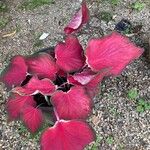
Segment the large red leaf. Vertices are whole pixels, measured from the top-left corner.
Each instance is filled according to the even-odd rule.
[[[52,103],[56,109],[57,112],[59,117],[62,119],[83,119],[87,118],[89,114],[91,111],[91,104],[92,104],[91,100],[86,94],[86,92],[84,88],[80,86],[74,86],[67,92],[59,91],[53,94],[51,100]]]
[[[52,127],[48,129],[42,134],[41,141],[41,150],[82,150],[90,143],[95,140],[95,134],[94,134],[92,129],[91,128],[87,123],[75,120],[69,121],[59,120],[61,121],[56,122],[56,124]]]
[[[89,19],[89,13],[88,9],[86,5],[86,3],[87,2],[83,1],[81,9],[77,12],[75,14],[72,18],[68,25],[66,26],[64,30],[66,34],[69,34],[73,32],[78,30],[78,29],[82,27],[82,25],[87,23]]]
[[[79,69],[84,65],[85,59],[83,52],[82,46],[80,44],[77,38],[73,36],[72,37],[71,35],[66,38],[65,43],[62,43],[62,42],[57,45],[55,49],[55,56],[57,65],[63,70],[68,72],[75,71]]]
[[[30,80],[25,86],[21,87],[17,87],[13,89],[13,92],[17,93],[21,95],[30,95],[40,93],[44,95],[51,95],[56,89],[55,85],[51,82],[51,80],[46,78],[41,80],[40,81],[37,77],[33,76]]]
[[[42,111],[39,109],[35,108],[31,106],[27,107],[25,107],[22,112],[22,119],[27,128],[33,133],[37,131],[41,126],[43,121]]]
[[[21,111],[22,113],[23,108],[29,105],[31,106],[35,106],[36,104],[36,102],[34,101],[32,96],[21,96],[17,94],[13,95],[8,99],[7,105],[6,103],[6,108],[8,112],[9,117],[11,120],[18,119],[20,116]]]
[[[24,56],[16,56],[14,57],[13,57],[8,67],[6,67],[8,68],[4,70],[0,78],[0,81],[5,83],[7,87],[11,88],[13,86],[20,85],[22,81],[26,78],[27,68],[25,61],[23,57]]]
[[[40,78],[48,78],[52,80],[54,80],[56,76],[56,74],[58,70],[57,64],[56,66],[54,59],[48,54],[44,53],[40,53],[38,54],[33,56],[26,59],[26,62],[28,66],[28,70],[30,74],[36,75]]]
[[[90,68],[95,71],[99,71],[102,69],[110,69],[110,72],[108,72],[112,75],[116,75],[120,74],[123,69],[133,60],[137,58],[142,54],[143,50],[137,47],[132,43],[130,42],[128,38],[125,37],[118,33],[112,33],[112,34],[103,38],[99,39],[93,39],[89,42],[86,50],[87,62]]]

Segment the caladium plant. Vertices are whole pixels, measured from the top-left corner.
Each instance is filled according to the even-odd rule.
[[[10,95],[7,102],[6,107],[9,115],[9,119],[12,120],[21,119],[27,128],[33,133],[37,131],[46,120],[45,113],[47,113],[51,122],[53,122],[49,128],[45,130],[41,137],[40,143],[41,147],[41,150],[83,150],[85,146],[95,140],[95,135],[91,127],[86,122],[86,120],[89,116],[92,110],[93,103],[92,99],[98,92],[99,83],[107,76],[115,76],[121,74],[122,70],[132,61],[137,58],[142,54],[143,50],[129,41],[129,39],[116,32],[102,38],[92,39],[88,42],[87,47],[84,52],[83,48],[78,39],[75,35],[71,35],[71,33],[76,32],[89,20],[89,15],[87,6],[84,0],[81,8],[73,17],[69,24],[65,28],[64,30],[67,35],[65,41],[57,44],[52,53],[48,51],[44,52],[39,52],[31,56],[21,56],[21,55],[13,57],[8,66],[1,74],[0,81],[4,83],[10,91]]]

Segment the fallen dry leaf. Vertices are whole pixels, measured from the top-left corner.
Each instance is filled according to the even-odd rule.
[[[6,34],[2,36],[4,38],[14,36],[16,34],[16,30],[13,31],[13,32]]]
[[[94,116],[93,118],[92,116],[92,120],[93,124],[97,126],[100,122],[100,118],[98,116]]]

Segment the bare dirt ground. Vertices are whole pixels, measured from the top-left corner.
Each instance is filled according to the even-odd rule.
[[[106,79],[101,85],[101,92],[94,100],[95,104],[94,107],[93,114],[88,120],[95,130],[97,135],[97,141],[87,148],[90,150],[150,150],[150,109],[145,107],[145,105],[150,103],[150,64],[146,53],[149,49],[146,49],[150,33],[150,0],[140,1],[145,4],[142,10],[131,9],[133,3],[137,1],[133,0],[121,0],[115,5],[109,2],[109,0],[102,1],[98,0],[88,0],[88,6],[91,14],[90,26],[94,26],[90,32],[85,32],[79,36],[80,41],[85,44],[89,38],[102,36],[112,32],[114,29],[116,24],[122,19],[127,19],[135,26],[140,24],[142,27],[140,33],[131,35],[131,39],[137,44],[144,48],[146,54],[128,66],[122,74],[116,78],[112,78]],[[6,12],[0,12],[0,20],[5,19],[6,24],[3,25],[0,29],[0,71],[2,71],[8,63],[11,57],[17,54],[28,55],[33,53],[44,47],[55,46],[58,41],[63,40],[63,28],[70,19],[72,15],[80,6],[80,0],[55,0],[55,4],[45,5],[31,10],[19,9],[23,2],[23,0],[2,0],[7,5],[8,9]],[[27,132],[19,121],[8,123],[7,120],[7,114],[5,108],[5,103],[7,100],[7,94],[2,84],[1,83],[0,90],[0,150],[35,150],[39,149],[38,136],[33,137]],[[49,33],[48,37],[42,41],[39,41],[39,36],[44,32]],[[102,15],[105,11],[112,15],[110,18]],[[3,36],[9,33],[13,34],[6,37]],[[143,99],[143,104],[140,103],[140,99]]]

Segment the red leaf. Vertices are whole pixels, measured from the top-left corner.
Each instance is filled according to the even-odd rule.
[[[42,111],[39,109],[35,108],[31,106],[24,108],[22,114],[22,119],[24,123],[27,127],[32,133],[36,132],[40,127],[42,124],[43,120]]]
[[[30,80],[25,86],[21,87],[17,87],[13,89],[13,92],[18,93],[20,95],[30,95],[40,93],[44,95],[51,95],[56,89],[55,85],[51,82],[52,81],[46,78],[41,80],[40,80],[36,77],[33,76]]]
[[[41,141],[41,150],[82,150],[90,143],[95,140],[95,134],[94,134],[92,129],[91,128],[88,124],[84,122],[78,121],[72,120],[74,121],[67,121],[61,120],[55,124],[54,127],[52,127],[48,129],[42,134]]]
[[[60,69],[59,70],[57,74],[58,76],[65,77],[67,76],[67,73],[64,71]]]
[[[95,71],[99,71],[103,69],[110,69],[110,71],[109,73],[113,75],[117,75],[120,74],[123,69],[133,60],[137,58],[142,54],[143,50],[137,47],[132,43],[130,42],[128,38],[125,37],[118,33],[114,33],[110,35],[100,39],[92,39],[88,44],[88,46],[86,50],[87,62],[90,68]]]
[[[92,71],[90,70],[92,69],[84,69],[81,73],[77,73],[73,75],[68,76],[68,78],[67,78],[69,82],[69,83],[79,85],[86,85],[87,84],[95,77],[96,73]]]
[[[74,79],[73,75],[68,75],[67,80],[69,84],[76,85],[83,85],[81,83]]]
[[[84,54],[83,56],[83,51],[82,47],[79,42],[77,38],[73,36],[72,37],[71,35],[66,38],[65,43],[60,43],[56,46],[55,51],[56,62],[59,67],[63,70],[68,72],[75,71],[79,69],[84,65],[85,59]]]
[[[66,26],[64,30],[66,34],[69,34],[73,32],[78,30],[78,29],[82,27],[82,25],[87,23],[89,19],[89,13],[88,9],[86,5],[86,3],[87,2],[83,1],[82,6],[82,8],[77,12],[75,14],[72,18],[68,25]]]
[[[87,118],[89,114],[91,111],[91,107],[92,103],[90,98],[86,95],[85,90],[83,87],[79,86],[74,86],[67,92],[59,91],[55,93],[52,96],[51,101],[54,106],[55,107],[59,117],[62,119],[83,119]]]
[[[11,88],[13,86],[20,85],[22,81],[26,78],[27,68],[26,63],[25,65],[25,61],[23,57],[24,56],[16,56],[12,58],[10,63],[8,67],[2,74],[0,78],[0,81],[5,83],[7,87]]]
[[[43,53],[39,53],[41,54],[38,54],[28,58],[27,59],[26,61],[29,68],[28,70],[29,72],[30,73],[34,75],[36,75],[40,78],[48,78],[52,80],[54,80],[56,76],[56,74],[58,70],[58,68],[54,61],[54,60],[49,54]]]
[[[34,101],[32,96],[21,96],[16,94],[16,95],[11,96],[8,101],[6,105],[6,108],[8,112],[9,116],[9,117],[11,120],[18,119],[20,116],[20,114],[23,108],[29,105],[34,106],[36,105],[36,102]]]
[[[77,73],[71,76],[71,75],[67,78],[69,83],[74,85],[78,85],[83,86],[86,90],[89,96],[92,98],[97,94],[98,90],[99,83],[101,82],[104,76],[107,76],[108,72],[108,70],[104,70],[103,72],[95,73],[89,69],[86,69],[81,72],[82,73]]]

